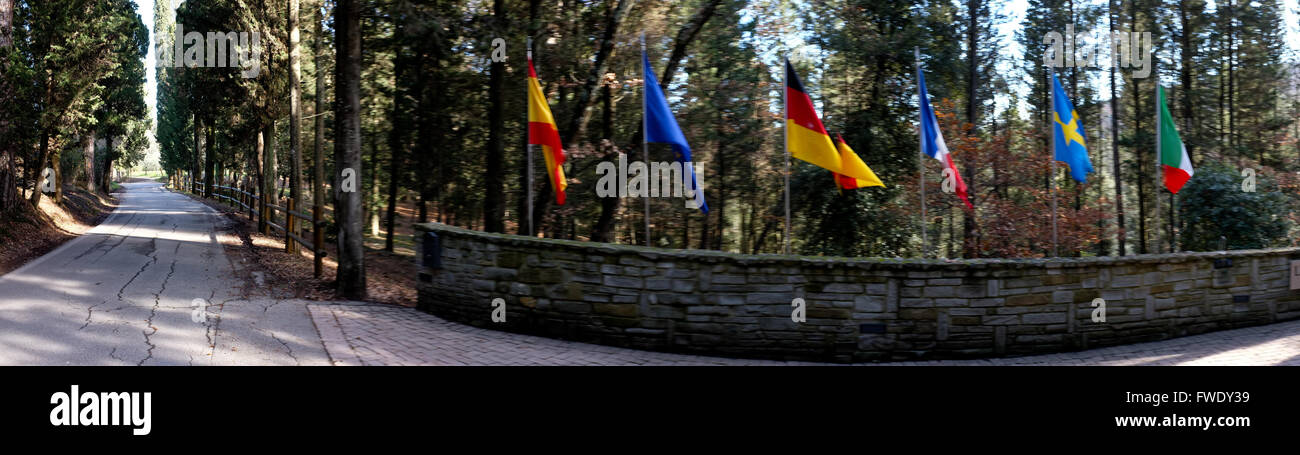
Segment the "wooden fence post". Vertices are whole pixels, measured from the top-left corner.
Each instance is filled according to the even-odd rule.
[[[319,279],[323,273],[323,258],[321,253],[323,249],[324,234],[322,227],[322,214],[323,208],[319,201],[314,201],[313,212],[313,222],[312,226],[314,245],[314,276]]]
[[[292,198],[287,201],[287,208],[285,222],[285,251],[289,253],[298,253],[293,237],[291,236],[296,234],[294,227],[296,223],[296,218],[294,214],[295,206],[295,202]]]

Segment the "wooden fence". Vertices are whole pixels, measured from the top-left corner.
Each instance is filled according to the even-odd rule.
[[[266,201],[257,195],[233,186],[214,184],[212,195],[232,207],[238,207],[252,220],[257,220],[260,231],[265,235],[271,235],[273,229],[284,235],[286,252],[297,254],[300,246],[312,252],[314,257],[314,276],[320,278],[323,273],[323,259],[328,253],[324,250],[323,209],[320,204],[313,205],[311,214],[298,211],[294,199],[287,200],[287,208]],[[190,181],[187,186],[190,192],[198,197],[204,197],[204,181]],[[308,241],[301,235],[302,227],[299,220],[310,225],[312,241]],[[276,224],[275,212],[285,213],[285,225]]]

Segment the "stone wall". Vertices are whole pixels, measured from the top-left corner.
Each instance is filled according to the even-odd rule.
[[[633,348],[742,357],[846,362],[901,359],[981,357],[1056,352],[1161,339],[1300,318],[1300,290],[1289,290],[1290,261],[1300,260],[1300,249],[1264,250],[1071,259],[1000,260],[923,260],[747,255],[695,250],[671,250],[489,234],[437,224],[417,225],[419,308],[442,317],[482,327]],[[792,322],[792,299],[806,302],[806,322]],[[1094,298],[1105,301],[1105,323],[1092,321]],[[505,302],[505,322],[492,322],[494,298]]]

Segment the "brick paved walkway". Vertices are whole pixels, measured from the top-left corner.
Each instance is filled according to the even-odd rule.
[[[817,365],[813,363],[733,359],[643,351],[552,339],[477,328],[452,322],[408,308],[371,304],[311,304],[307,308],[335,365]],[[1164,341],[1057,354],[983,360],[899,362],[886,365],[1300,365],[1300,320],[1284,323],[1205,334]]]

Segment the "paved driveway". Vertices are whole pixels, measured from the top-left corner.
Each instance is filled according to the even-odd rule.
[[[220,215],[185,196],[163,190],[160,183],[125,183],[126,192],[121,195],[121,206],[101,225],[17,270],[0,277],[0,364],[39,365],[211,365],[265,365],[328,364],[328,357],[303,303],[286,302],[248,294],[247,280],[241,279],[216,238]]]

